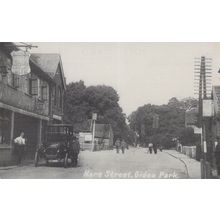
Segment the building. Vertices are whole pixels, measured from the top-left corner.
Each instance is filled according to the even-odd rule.
[[[95,136],[94,140],[95,146],[95,150],[105,150],[112,149],[113,147],[113,132],[112,128],[110,124],[96,124],[95,127]],[[79,139],[81,148],[85,150],[92,150],[92,131],[92,126],[90,126],[91,129],[89,129],[85,131],[79,133]]]
[[[23,131],[27,140],[27,148],[26,159],[33,159],[36,148],[44,138],[45,128],[48,123],[61,123],[63,114],[63,97],[66,86],[60,55],[35,54],[31,55],[29,61],[30,69],[31,69],[30,73],[23,75],[17,75],[12,72],[12,62],[11,51],[19,51],[15,44],[11,43],[0,43],[0,165],[5,165],[14,163],[16,155],[13,154],[13,140]],[[41,63],[42,59],[44,59],[44,63]]]
[[[63,100],[64,94],[66,87],[66,81],[64,76],[64,72],[61,58],[59,54],[44,54],[34,53],[33,55],[32,53],[30,58],[32,62],[33,62],[43,70],[43,72],[51,78],[53,82],[50,87],[49,93],[50,105],[50,120],[54,123],[60,123],[62,122],[63,112]]]

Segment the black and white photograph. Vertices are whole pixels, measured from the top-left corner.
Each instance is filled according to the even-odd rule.
[[[7,179],[144,179],[217,179],[220,174],[220,106],[220,43],[156,43],[132,42],[128,43],[112,42],[87,42],[83,43],[71,42],[0,42],[0,178]]]
[[[219,1],[215,0],[204,1],[120,0],[41,1],[20,0],[20,1],[1,1],[0,63],[0,220],[39,220],[44,219],[61,220],[65,219],[90,220],[134,220],[160,220],[217,219],[219,214],[220,144],[220,50]]]

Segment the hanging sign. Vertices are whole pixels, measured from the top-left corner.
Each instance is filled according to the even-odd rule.
[[[30,53],[27,51],[14,51],[11,53],[12,59],[12,71],[14,74],[23,75],[30,73],[30,67],[29,63]]]

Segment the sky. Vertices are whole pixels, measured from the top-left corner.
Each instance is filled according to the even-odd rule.
[[[120,99],[119,103],[123,110],[128,115],[139,107],[149,103],[158,105],[167,103],[170,98],[175,97],[180,98],[191,97],[195,97],[194,92],[194,63],[195,57],[199,57],[204,56],[212,58],[213,74],[213,84],[220,84],[220,74],[217,73],[220,66],[220,43],[128,43],[70,43],[42,42],[41,43],[31,42],[39,47],[31,50],[32,53],[60,53],[61,55],[64,71],[67,83],[83,80],[86,86],[95,85],[108,85],[113,87],[118,92]]]

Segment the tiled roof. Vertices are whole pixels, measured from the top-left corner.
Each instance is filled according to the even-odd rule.
[[[37,65],[49,76],[53,79],[55,76],[56,75],[59,64],[60,64],[62,81],[63,83],[64,89],[66,89],[66,83],[65,79],[64,74],[61,57],[60,54],[52,53],[32,53],[30,59]]]
[[[56,73],[60,60],[60,55],[58,54],[46,54],[36,53],[32,53],[31,55],[31,59],[46,73],[47,73],[53,77]]]

